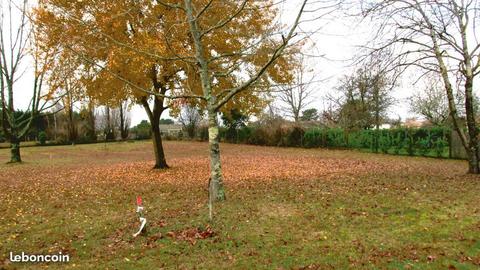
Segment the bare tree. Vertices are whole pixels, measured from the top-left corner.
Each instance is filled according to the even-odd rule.
[[[330,95],[327,98],[337,107],[338,123],[346,129],[369,129],[374,127],[378,129],[381,124],[382,120],[386,119],[387,109],[392,105],[393,101],[389,94],[391,84],[383,71],[377,67],[369,65],[365,65],[358,69],[354,74],[344,76],[339,82],[337,90],[340,95],[336,96]]]
[[[448,100],[445,93],[443,85],[439,81],[434,78],[429,78],[426,84],[421,91],[416,92],[411,96],[409,100],[411,111],[424,117],[429,121],[432,125],[439,126],[443,125],[448,119],[449,115]]]
[[[320,118],[319,120],[321,124],[327,127],[337,127],[339,123],[340,119],[340,114],[338,108],[337,110],[336,102],[333,102],[329,100],[327,100],[327,104],[324,104],[324,108],[319,117]]]
[[[388,48],[397,55],[392,60],[391,64],[404,69],[415,67],[426,73],[434,73],[441,77],[447,98],[450,115],[454,128],[458,134],[464,147],[468,153],[469,173],[480,174],[479,162],[480,158],[477,123],[475,118],[474,97],[473,91],[474,83],[480,72],[480,44],[476,35],[480,21],[478,9],[480,5],[478,0],[438,0],[434,1],[426,0],[397,0],[373,1],[365,0],[363,14],[374,19],[378,26],[375,42],[369,45],[370,49],[377,52]],[[465,133],[459,114],[459,109],[455,101],[455,91],[464,92],[464,106],[466,119],[467,133]]]
[[[87,101],[87,105],[85,109],[85,113],[84,117],[86,120],[85,130],[84,132],[87,138],[91,141],[95,141],[97,140],[95,124],[95,105],[94,101],[90,98],[89,97]]]
[[[118,119],[119,127],[121,138],[122,140],[126,140],[128,138],[130,125],[130,116],[129,105],[127,100],[120,102],[120,105],[118,109],[119,115]]]
[[[115,138],[115,128],[114,121],[116,117],[115,114],[116,114],[115,110],[113,110],[107,105],[105,105],[103,110],[99,112],[99,113],[96,117],[97,120],[98,118],[96,129],[101,130],[103,130],[103,134],[105,138],[105,140],[114,140]]]
[[[73,93],[68,90],[67,89],[62,100],[64,111],[66,115],[66,120],[68,135],[68,139],[69,143],[73,144],[77,141],[78,137],[77,118],[76,120],[74,107],[75,101],[72,95],[72,94]]]
[[[179,121],[187,132],[188,136],[192,139],[195,138],[196,132],[203,118],[203,114],[200,109],[194,106],[190,105],[184,105],[181,110],[180,115],[178,119]]]
[[[3,1],[0,4],[0,95],[2,127],[10,142],[11,148],[11,157],[10,162],[14,163],[22,161],[20,151],[20,139],[25,136],[32,125],[34,119],[38,116],[41,111],[46,110],[54,105],[42,101],[47,99],[46,95],[42,95],[42,87],[45,74],[45,68],[52,56],[51,52],[42,51],[36,42],[37,32],[32,29],[27,16],[28,0],[18,1],[11,0]],[[33,57],[33,84],[31,92],[31,98],[28,112],[19,117],[15,114],[14,95],[20,91],[16,84],[26,68],[25,61],[29,57]]]
[[[295,72],[295,81],[291,84],[283,86],[280,86],[280,91],[278,97],[279,100],[285,105],[282,109],[286,111],[287,115],[293,118],[295,122],[299,122],[301,112],[305,110],[312,101],[314,90],[311,85],[314,79],[313,75],[308,76],[309,71],[303,56],[302,56],[298,66]]]

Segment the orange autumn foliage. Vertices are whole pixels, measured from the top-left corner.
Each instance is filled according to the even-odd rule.
[[[75,78],[82,82],[84,94],[95,99],[104,104],[117,104],[119,100],[128,98],[138,101],[145,98],[151,99],[153,95],[174,97],[187,96],[197,97],[203,95],[193,46],[185,13],[181,9],[171,8],[170,4],[181,4],[183,1],[164,1],[169,5],[165,5],[152,1],[97,1],[39,0],[39,6],[35,10],[36,22],[44,31],[47,46],[58,46],[62,48],[56,65],[62,67],[67,62],[75,62]],[[220,97],[224,89],[236,87],[244,78],[266,63],[275,47],[274,40],[269,36],[281,27],[275,22],[277,11],[272,1],[247,1],[245,7],[238,16],[228,22],[228,26],[215,29],[205,35],[206,52],[209,57],[219,57],[209,63],[211,71],[214,73],[213,92]],[[262,79],[248,90],[238,94],[221,109],[227,112],[234,108],[240,109],[246,113],[257,113],[261,111],[270,97],[267,91],[272,84],[290,82],[293,78],[291,70],[295,64],[291,55],[287,54],[276,62]],[[227,16],[239,10],[237,1],[217,1],[212,2],[202,15],[200,23],[204,29],[213,28]],[[200,11],[210,1],[201,0],[193,2]],[[203,98],[189,99],[189,103],[205,106]],[[165,103],[172,106],[174,113],[178,103],[166,98]],[[295,53],[298,48],[291,48],[290,52]],[[155,80],[161,87],[154,88]]]

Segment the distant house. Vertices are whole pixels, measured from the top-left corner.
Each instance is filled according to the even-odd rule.
[[[159,124],[161,134],[163,135],[174,136],[179,136],[182,132],[183,134],[183,129],[182,125],[176,124],[161,124],[160,126]]]
[[[421,120],[414,118],[410,118],[406,119],[403,125],[404,127],[409,128],[418,128],[431,125],[429,124],[431,123],[427,120]]]

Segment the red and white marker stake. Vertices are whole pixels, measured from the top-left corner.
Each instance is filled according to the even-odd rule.
[[[139,230],[134,234],[133,233],[133,237],[137,237],[144,229],[146,224],[146,219],[143,214],[144,209],[142,201],[142,198],[139,196],[137,196],[137,204],[136,211],[139,216],[140,224],[141,222]]]
[[[137,207],[141,207],[142,205],[142,200],[141,196],[137,196],[137,202],[136,200],[137,204]]]

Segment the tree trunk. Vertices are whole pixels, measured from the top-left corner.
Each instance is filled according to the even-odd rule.
[[[18,163],[22,162],[21,158],[20,149],[20,141],[18,138],[14,137],[12,137],[10,141],[11,141],[11,158],[10,163]]]
[[[71,106],[70,106],[67,112],[68,114],[68,134],[70,143],[73,145],[75,144],[77,137],[76,127],[74,119],[73,110]]]
[[[298,123],[300,119],[300,112],[295,110],[293,110],[294,119],[295,123]]]
[[[468,156],[469,170],[468,172],[472,174],[480,174],[480,170],[479,163],[478,155],[476,149],[473,148],[469,150],[471,151],[466,152],[468,153]]]
[[[467,42],[465,29],[461,28],[463,46],[465,70],[465,104],[468,132],[468,138],[463,130],[463,126],[460,123],[453,94],[453,88],[449,78],[448,69],[443,57],[443,53],[438,44],[439,44],[437,37],[433,29],[430,29],[430,33],[434,46],[434,50],[436,58],[439,64],[440,76],[441,74],[446,90],[450,114],[452,120],[454,129],[457,133],[468,155],[469,173],[476,174],[480,174],[479,159],[480,156],[477,135],[477,130],[475,120],[473,102],[473,74],[471,64],[471,60],[466,46]]]
[[[120,118],[120,131],[121,139],[124,140],[128,139],[128,131],[127,114],[128,113],[127,109],[128,103],[127,105],[125,101],[125,107],[124,105],[124,101],[120,102],[119,110]]]
[[[467,78],[465,85],[466,103],[465,101],[467,123],[469,139],[468,149],[466,149],[468,154],[469,162],[469,173],[476,174],[480,174],[479,157],[479,146],[477,126],[476,127],[475,111],[473,101],[473,79]]]
[[[115,136],[114,131],[111,120],[110,107],[108,106],[106,106],[105,111],[105,119],[106,123],[105,128],[105,137],[106,141],[111,141],[115,140]]]
[[[379,85],[378,76],[375,76],[374,87],[373,85],[374,91],[375,113],[375,153],[379,153],[379,147],[380,127],[380,90]]]
[[[219,139],[219,130],[218,125],[217,116],[216,112],[209,111],[209,146],[210,156],[211,178],[209,191],[213,194],[209,195],[214,197],[213,198],[214,201],[224,201],[226,198],[223,182],[220,154]]]
[[[158,122],[156,123],[151,123],[152,125],[152,138],[156,163],[155,164],[154,169],[164,169],[169,168],[169,167],[166,162],[163,146],[162,141],[161,134]]]
[[[163,98],[155,97],[154,102],[153,110],[151,110],[146,98],[142,99],[141,103],[145,110],[148,116],[150,121],[152,134],[152,138],[156,163],[155,164],[154,169],[164,169],[169,168],[166,162],[162,141],[160,129],[159,125],[161,115],[166,108],[163,105]],[[153,81],[155,86],[157,84],[155,78]],[[160,88],[159,86],[155,88]],[[162,92],[163,94],[166,92]]]
[[[88,107],[88,118],[87,122],[89,131],[88,132],[88,136],[91,141],[96,141],[97,139],[95,125],[95,117],[94,106],[92,102],[93,101],[90,101]]]
[[[478,133],[475,116],[476,114],[474,106],[474,100],[473,87],[475,74],[472,61],[473,57],[469,52],[469,48],[467,34],[468,14],[465,8],[465,13],[460,12],[457,16],[459,24],[462,43],[463,60],[462,63],[463,67],[461,68],[465,81],[465,106],[467,125],[469,138],[467,151],[469,159],[469,173],[476,174],[480,174],[479,159],[479,148]]]

